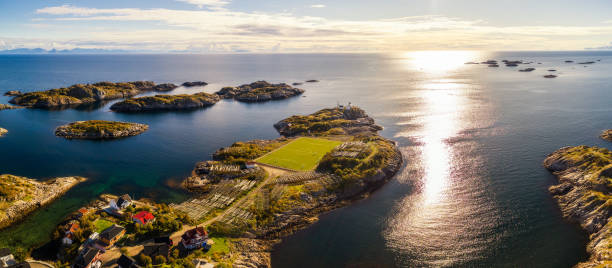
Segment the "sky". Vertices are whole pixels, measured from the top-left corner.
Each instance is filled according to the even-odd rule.
[[[354,0],[269,0],[265,1],[243,0],[100,0],[74,1],[42,0],[0,0],[0,50],[23,48],[64,49],[83,48],[150,52],[209,53],[301,53],[324,52],[389,52],[423,50],[561,50],[612,49],[612,1],[608,0]]]

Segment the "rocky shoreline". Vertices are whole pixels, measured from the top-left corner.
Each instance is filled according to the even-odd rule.
[[[212,106],[217,103],[220,99],[217,95],[200,92],[201,93],[174,95],[159,95],[128,99],[114,104],[109,108],[113,111],[118,112],[148,112],[152,111],[185,110],[190,110]]]
[[[583,229],[589,233],[590,241],[587,246],[587,251],[591,256],[587,262],[579,263],[575,267],[609,267],[612,263],[612,224],[610,220],[612,213],[612,198],[611,194],[612,170],[612,152],[604,148],[581,146],[562,148],[547,156],[543,163],[544,167],[554,174],[559,179],[559,184],[551,186],[549,190],[560,206],[564,217],[580,224]]]
[[[55,131],[56,136],[68,139],[93,139],[97,140],[106,139],[113,139],[138,135],[148,130],[148,125],[136,123],[121,122],[97,120],[92,120],[88,121],[79,121],[57,127]]]
[[[26,185],[27,188],[19,188],[13,193],[18,197],[13,200],[5,198],[1,201],[10,205],[0,213],[0,228],[5,228],[18,221],[23,219],[30,213],[37,209],[50,203],[61,196],[70,189],[76,185],[86,180],[84,177],[66,177],[56,178],[48,181],[40,182],[32,179],[5,174],[0,176],[4,190],[10,186],[18,185],[22,186]]]
[[[271,267],[271,253],[275,245],[282,242],[282,238],[290,235],[315,223],[321,215],[329,212],[335,209],[351,205],[353,202],[367,198],[370,194],[378,189],[395,176],[401,168],[403,161],[401,154],[396,148],[393,160],[385,168],[381,169],[374,175],[363,179],[361,183],[352,186],[339,193],[328,195],[313,196],[309,201],[309,206],[296,209],[280,214],[270,228],[260,229],[258,233],[252,238],[242,238],[235,250],[237,257],[234,263],[234,267]]]

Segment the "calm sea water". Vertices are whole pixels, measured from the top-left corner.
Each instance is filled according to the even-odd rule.
[[[119,114],[108,111],[111,103],[75,110],[50,111],[34,109],[0,111],[0,126],[9,130],[9,134],[0,139],[0,172],[42,179],[60,176],[78,175],[90,178],[53,204],[35,213],[22,223],[0,232],[0,245],[45,243],[56,223],[67,214],[102,193],[128,193],[137,198],[146,197],[165,202],[179,202],[188,196],[175,185],[188,175],[196,162],[209,159],[216,149],[241,140],[274,138],[278,136],[271,124],[292,114],[305,114],[337,104],[351,102],[364,108],[385,128],[381,135],[398,140],[407,163],[399,175],[368,198],[353,205],[324,215],[316,224],[284,240],[273,253],[273,266],[278,267],[507,266],[568,267],[587,258],[585,250],[586,236],[577,225],[565,222],[546,188],[556,180],[541,167],[541,162],[547,154],[563,146],[583,144],[611,147],[597,138],[600,131],[612,127],[612,115],[610,105],[612,52],[529,52],[513,53],[445,52],[413,52],[392,55],[84,55],[0,56],[0,95],[9,90],[32,91],[89,82],[147,80],[162,82],[206,81],[211,84],[202,88],[179,88],[172,93],[213,92],[223,87],[263,80],[274,82],[293,82],[319,78],[320,83],[304,84],[304,97],[259,104],[222,101],[211,108],[196,111],[146,114]],[[107,142],[64,140],[53,135],[54,128],[67,122],[90,119],[120,120],[150,124],[150,130],[139,136]],[[536,71],[524,74],[510,67],[491,68],[481,65],[463,65],[465,61],[491,59],[529,59]],[[567,60],[583,61],[602,59],[589,67],[563,62]],[[557,79],[543,79],[548,69],[556,69]],[[8,97],[0,97],[0,103],[7,103]]]

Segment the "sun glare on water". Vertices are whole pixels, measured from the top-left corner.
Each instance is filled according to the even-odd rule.
[[[488,228],[481,223],[476,224],[474,215],[494,213],[492,208],[483,204],[489,203],[482,194],[481,179],[478,175],[479,159],[465,156],[471,154],[476,145],[468,141],[456,144],[451,141],[465,137],[464,131],[480,127],[471,120],[487,115],[486,106],[470,97],[481,90],[480,85],[462,71],[465,62],[478,60],[478,52],[462,51],[423,51],[404,53],[398,62],[398,67],[405,72],[411,84],[395,97],[407,104],[396,116],[405,118],[399,125],[404,129],[396,135],[415,142],[405,150],[415,154],[407,157],[414,167],[408,167],[416,172],[406,171],[397,179],[406,182],[416,182],[415,193],[408,196],[398,204],[396,213],[390,216],[386,236],[390,248],[398,251],[409,260],[408,266],[451,266],[477,258],[478,254],[485,250],[491,240],[482,238],[482,232]]]
[[[471,51],[416,51],[414,52],[407,52],[402,54],[403,61],[409,69],[422,71],[429,74],[438,74],[454,70],[465,65],[464,63],[472,60],[478,56],[479,52]]]

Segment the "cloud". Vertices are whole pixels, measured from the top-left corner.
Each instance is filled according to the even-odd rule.
[[[323,4],[322,4],[314,4],[309,7],[314,8],[323,8],[327,6]]]
[[[609,45],[602,46],[596,47],[591,47],[585,49],[589,50],[612,50],[612,42],[610,42]]]
[[[216,8],[222,7],[230,3],[230,1],[228,0],[175,0],[179,2],[184,2],[190,4],[198,6],[199,8],[203,8],[204,6]]]
[[[57,46],[87,46],[114,49],[141,49],[165,51],[231,52],[235,51],[268,52],[275,51],[290,52],[374,52],[404,50],[439,49],[479,49],[498,50],[529,49],[533,50],[570,49],[589,47],[596,38],[607,40],[612,37],[612,25],[590,26],[493,26],[482,20],[430,15],[370,20],[347,20],[308,16],[299,16],[285,12],[244,12],[228,10],[223,7],[230,2],[223,0],[178,0],[207,8],[199,10],[120,8],[99,9],[67,5],[47,7],[35,10],[39,17],[32,19],[45,25],[45,32],[54,33],[48,40],[41,37],[35,39],[5,40],[5,46],[31,46],[38,43],[48,46],[53,40]],[[103,27],[95,28],[92,24],[99,25],[99,21],[106,22]]]

